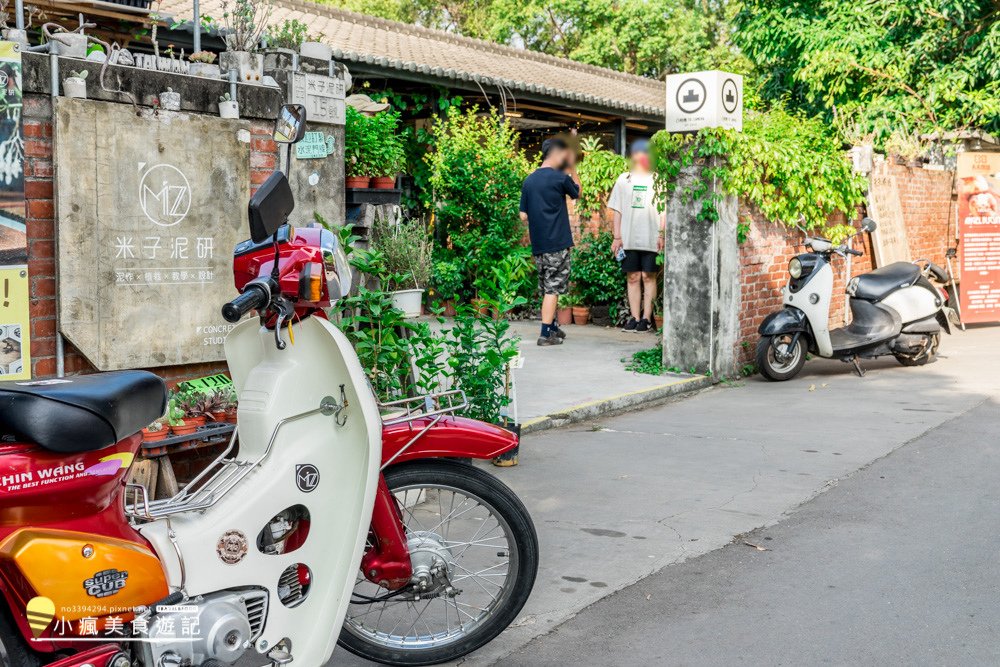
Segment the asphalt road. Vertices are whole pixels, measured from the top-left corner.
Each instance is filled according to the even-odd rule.
[[[1000,500],[1000,403],[992,398],[928,432],[837,483],[835,487],[803,505],[782,522],[737,537],[729,546],[667,568],[587,607],[572,618],[495,664],[507,666],[578,665],[983,665],[1000,663],[1000,541],[997,534]],[[852,423],[846,418],[838,425],[838,437],[848,434]]]

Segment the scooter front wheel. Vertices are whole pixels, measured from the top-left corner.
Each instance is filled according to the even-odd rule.
[[[766,379],[773,381],[783,381],[791,379],[799,373],[805,362],[807,354],[806,342],[804,336],[791,334],[776,334],[778,335],[764,337],[758,343],[756,350],[755,360],[757,368]]]
[[[442,460],[425,460],[387,469],[383,475],[401,511],[414,571],[431,572],[432,578],[418,589],[414,584],[393,593],[372,583],[359,574],[338,644],[360,657],[390,665],[432,665],[459,659],[491,641],[514,621],[531,593],[538,566],[538,540],[530,515],[515,493],[493,475],[464,463]]]

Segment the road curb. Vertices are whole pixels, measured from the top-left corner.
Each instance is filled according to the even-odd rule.
[[[626,393],[572,406],[559,412],[527,420],[521,424],[521,434],[535,433],[569,424],[628,411],[652,405],[683,393],[693,392],[709,387],[713,384],[713,378],[705,376],[695,376],[650,388]]]

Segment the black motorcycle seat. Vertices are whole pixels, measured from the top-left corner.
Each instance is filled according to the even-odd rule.
[[[52,452],[73,453],[98,450],[135,434],[164,414],[167,400],[166,386],[160,377],[144,371],[117,371],[46,380],[0,382],[0,433],[21,441],[34,443]]]
[[[921,274],[919,266],[906,262],[896,262],[856,277],[856,285],[853,295],[857,298],[873,301],[879,301],[895,290],[914,284]]]

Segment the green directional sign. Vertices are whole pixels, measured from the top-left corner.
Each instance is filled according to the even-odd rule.
[[[305,133],[304,137],[295,147],[297,159],[323,159],[329,156],[334,150],[334,136],[316,131],[310,131]]]

